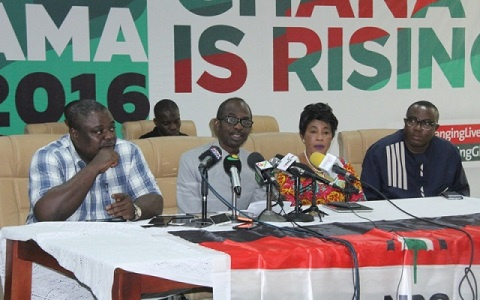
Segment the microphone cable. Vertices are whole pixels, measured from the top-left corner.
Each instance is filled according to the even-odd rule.
[[[376,188],[368,183],[361,180],[357,178],[360,183],[367,186],[373,190],[379,195],[392,205],[398,210],[415,219],[427,223],[443,228],[447,228],[458,231],[466,235],[469,240],[470,246],[470,256],[468,266],[464,270],[464,274],[461,279],[458,286],[458,291],[460,299],[464,300],[461,290],[462,289],[462,285],[466,282],[472,294],[472,299],[477,300],[478,298],[478,287],[475,275],[472,270],[472,266],[474,261],[475,250],[475,246],[473,238],[466,230],[458,226],[453,224],[449,224],[441,223],[431,220],[425,218],[419,217],[403,209],[394,203],[385,195]]]
[[[348,241],[343,239],[332,237],[326,236],[322,234],[310,229],[300,225],[292,220],[291,223],[297,226],[297,228],[281,227],[262,221],[257,218],[253,218],[253,219],[242,211],[235,207],[218,193],[211,185],[208,181],[206,181],[209,189],[219,200],[229,208],[236,211],[240,214],[249,219],[251,219],[258,224],[262,225],[283,231],[291,231],[291,232],[307,234],[318,238],[327,241],[333,242],[345,246],[350,253],[352,258],[353,266],[353,285],[354,291],[351,299],[360,300],[360,280],[358,260],[358,256],[356,251],[352,244]],[[204,175],[201,173],[202,178],[205,180]]]

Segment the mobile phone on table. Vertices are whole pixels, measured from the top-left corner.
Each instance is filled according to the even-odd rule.
[[[442,196],[447,199],[452,200],[459,200],[463,199],[463,196],[457,192],[451,191],[445,191],[441,193],[441,197]]]
[[[223,213],[219,213],[221,214],[216,214],[212,215],[209,217],[211,221],[215,224],[225,224],[230,223],[232,222],[230,218],[227,214]]]

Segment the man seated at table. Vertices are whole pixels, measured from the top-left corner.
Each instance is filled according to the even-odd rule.
[[[176,103],[169,99],[164,99],[156,103],[154,107],[154,120],[155,126],[153,130],[139,137],[141,139],[154,137],[169,136],[187,136],[187,134],[180,132],[181,122],[180,116],[179,109]]]
[[[241,164],[240,176],[241,180],[241,192],[237,199],[236,205],[238,209],[246,209],[251,202],[266,200],[266,194],[265,189],[260,187],[256,181],[254,171],[248,167],[247,160],[250,152],[241,147],[247,139],[253,125],[251,109],[242,98],[229,98],[219,106],[214,124],[218,139],[214,142],[195,148],[184,153],[180,159],[177,180],[177,203],[179,211],[186,213],[202,213],[202,203],[201,186],[202,178],[198,167],[200,163],[199,156],[213,146],[220,146],[223,158],[233,154],[239,157]],[[229,175],[225,172],[223,160],[208,169],[208,177],[209,183],[226,201],[231,202],[232,196],[232,187]],[[209,212],[227,211],[228,207],[212,193],[208,193],[207,208]]]
[[[80,100],[68,105],[65,112],[66,121],[70,133],[38,150],[33,156],[30,168],[29,183],[30,210],[26,223],[45,221],[123,220],[147,219],[162,213],[163,207],[163,199],[160,191],[140,149],[135,144],[117,138],[115,132],[115,123],[111,114],[107,108],[94,100]]]
[[[435,132],[438,128],[439,112],[435,105],[427,101],[419,101],[410,105],[407,110],[403,129],[378,141],[368,149],[363,162],[361,178],[363,182],[370,184],[390,199],[428,197],[440,195],[443,191],[450,191],[457,192],[468,197],[470,193],[469,185],[462,164],[461,158],[458,149],[448,141],[435,136]],[[364,193],[369,201],[383,198],[368,185],[363,185]]]

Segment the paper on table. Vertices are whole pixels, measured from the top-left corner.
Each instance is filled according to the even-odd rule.
[[[247,211],[255,216],[258,216],[262,211],[266,209],[266,203],[262,201],[258,201],[260,202],[253,202],[248,206]],[[291,206],[291,202],[287,201],[285,202],[284,203],[283,210],[287,213],[294,209]],[[272,211],[276,212],[277,213],[281,213],[282,208],[278,205],[276,205],[272,207]]]

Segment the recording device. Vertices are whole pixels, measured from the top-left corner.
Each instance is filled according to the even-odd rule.
[[[343,164],[339,160],[338,158],[333,155],[329,153],[325,155],[319,152],[313,152],[309,159],[312,164],[321,170],[327,173],[332,177],[335,177],[336,174],[342,175],[349,180],[354,181],[359,179],[349,172],[343,168]]]
[[[200,164],[198,168],[200,169],[198,170],[207,169],[207,170],[210,168],[214,165],[219,161],[220,161],[222,157],[222,153],[221,149],[217,146],[213,145],[207,150],[199,156]]]
[[[241,169],[241,163],[239,158],[237,155],[231,154],[233,155],[228,155],[224,160],[224,168],[226,173],[230,176],[232,187],[237,196],[241,194],[240,175],[239,176]]]
[[[249,167],[255,171],[255,178],[258,184],[261,185],[270,183],[274,185],[278,188],[278,183],[273,175],[274,165],[270,162],[264,159],[264,158],[261,154],[257,152],[253,152],[248,156],[247,161]]]

